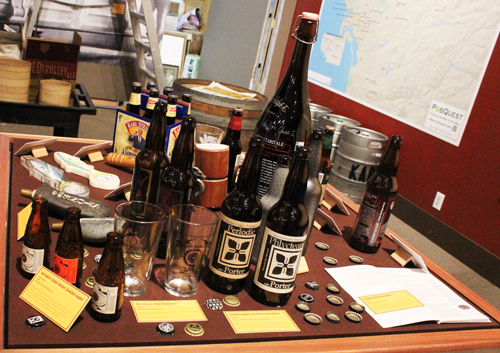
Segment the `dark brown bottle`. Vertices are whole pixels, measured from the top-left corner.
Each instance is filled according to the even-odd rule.
[[[167,167],[168,161],[165,153],[166,135],[166,115],[168,107],[166,103],[158,101],[155,105],[153,116],[149,127],[145,146],[138,154],[135,160],[131,189],[130,200],[135,201],[143,201],[154,204],[158,204],[159,188],[161,172]]]
[[[76,207],[69,207],[66,212],[65,220],[58,238],[55,250],[54,259],[54,273],[58,275],[77,287],[80,287],[82,275],[83,261],[84,246],[80,221],[80,216],[81,210]]]
[[[333,143],[333,138],[335,131],[335,126],[327,125],[324,130],[325,132],[322,149],[321,158],[321,163],[319,179],[320,179],[322,188],[322,193],[321,200],[323,200],[324,195],[330,176],[332,166],[331,155]]]
[[[32,209],[26,228],[23,239],[23,246],[21,262],[21,274],[26,278],[31,279],[43,265],[50,270],[51,236],[47,210],[48,204],[47,200],[41,197],[36,197],[32,202]]]
[[[165,86],[163,89],[163,95],[167,98],[170,93],[174,93],[174,91],[173,87]]]
[[[142,84],[139,82],[134,82],[132,88],[132,89],[127,107],[127,111],[134,114],[139,115],[140,115],[141,103],[141,98]]]
[[[194,145],[194,136],[196,124],[196,119],[190,116],[185,116],[182,120],[180,132],[173,149],[170,164],[162,173],[160,181],[160,188],[159,205],[168,215],[170,208],[178,204],[186,204],[193,203],[196,191],[197,183],[192,166],[193,165]],[[157,254],[159,258],[165,259],[166,253],[166,243],[167,245],[166,231],[163,230]],[[168,222],[164,223],[166,228]]]
[[[152,87],[149,91],[149,95],[148,100],[145,111],[143,115],[143,117],[148,119],[152,119],[154,108],[156,103],[159,99],[159,91],[157,87]]]
[[[92,317],[98,321],[105,322],[112,322],[116,321],[120,318],[123,304],[125,278],[123,252],[123,234],[116,232],[108,232],[105,247],[95,273],[95,280],[92,297],[91,304],[92,311],[91,312]]]
[[[157,87],[157,83],[154,81],[147,81],[146,88],[149,92],[150,91],[152,87]]]
[[[188,108],[187,115],[190,115],[191,113],[191,107],[192,99],[192,95],[188,93],[183,93],[182,98],[181,100],[187,104]]]
[[[211,248],[209,264],[205,281],[208,287],[220,293],[229,294],[235,294],[241,292],[244,287],[246,278],[249,272],[251,256],[256,235],[261,222],[262,207],[257,195],[258,177],[261,165],[261,153],[263,146],[263,140],[255,136],[250,139],[247,155],[243,163],[235,189],[230,193],[222,203],[218,231]]]
[[[347,243],[353,248],[364,253],[376,253],[381,246],[382,240],[394,203],[398,190],[398,186],[396,176],[399,164],[399,155],[402,142],[402,137],[395,135],[391,139],[390,144],[387,150],[384,154],[378,167],[374,174],[368,179],[365,192],[363,196],[358,215],[353,230],[352,234]]]
[[[299,146],[295,152],[293,162],[286,180],[281,197],[275,205],[271,207],[267,215],[265,228],[254,277],[250,291],[251,297],[260,303],[270,306],[281,306],[286,305],[295,286],[295,280],[302,253],[303,248],[307,235],[308,215],[304,205],[304,199],[307,187],[308,171],[308,165],[310,157],[310,151],[308,147]]]
[[[238,107],[234,109],[234,110],[231,118],[225,135],[221,142],[223,144],[229,146],[229,158],[228,181],[228,192],[230,192],[234,189],[235,183],[235,165],[237,157],[241,154],[242,150],[242,146],[240,138],[241,136],[242,123],[243,109]],[[259,178],[259,174],[254,177]]]
[[[174,93],[169,93],[167,103],[168,101],[168,107],[166,115],[167,119],[166,120],[166,124],[169,126],[175,124],[176,117],[177,113],[177,105],[178,95]]]
[[[259,197],[263,196],[267,191],[279,154],[292,155],[297,145],[304,145],[308,140],[312,129],[308,92],[308,66],[310,53],[312,45],[316,39],[318,24],[318,14],[304,13],[300,17],[299,25],[293,36],[296,40],[295,46],[291,61],[285,75],[276,92],[263,111],[256,125],[255,134],[263,137],[265,142],[259,188]]]

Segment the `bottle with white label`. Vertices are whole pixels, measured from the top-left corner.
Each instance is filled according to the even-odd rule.
[[[123,234],[116,232],[108,232],[106,245],[96,271],[91,304],[93,310],[91,313],[93,318],[102,322],[112,322],[116,321],[120,318],[123,304],[124,293],[125,275],[123,253]]]
[[[261,152],[263,148],[263,140],[255,136],[250,139],[248,152],[243,164],[235,189],[225,199],[222,204],[219,224],[217,232],[217,237],[214,241],[211,248],[209,264],[205,281],[208,287],[218,292],[226,294],[235,294],[241,292],[244,287],[246,278],[249,272],[251,255],[257,232],[261,222],[262,207],[257,195],[258,177],[261,164]]]
[[[47,200],[41,197],[35,197],[32,203],[32,210],[25,231],[23,241],[23,246],[21,264],[21,272],[24,277],[30,279],[36,274],[39,269],[43,266],[50,269],[50,258],[51,236],[47,211],[48,204]]]
[[[296,150],[291,168],[283,189],[282,195],[278,202],[270,209],[266,219],[266,226],[263,237],[254,277],[250,292],[251,297],[260,303],[270,306],[282,306],[287,304],[295,285],[295,280],[307,234],[307,230],[309,217],[304,205],[304,199],[307,187],[308,171],[308,165],[311,153],[309,148],[301,146]]]

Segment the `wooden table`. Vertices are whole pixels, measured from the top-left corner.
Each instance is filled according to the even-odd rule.
[[[284,340],[215,344],[177,345],[163,346],[146,346],[140,347],[140,351],[151,352],[189,352],[194,351],[215,352],[255,352],[259,351],[282,352],[413,352],[448,352],[456,350],[462,350],[500,348],[500,328],[487,329],[443,330],[440,324],[440,331],[432,332],[406,333],[372,335],[319,339]],[[13,139],[28,140],[46,138],[41,136],[30,136],[14,134],[0,134],[0,162],[2,166],[0,173],[0,178],[4,197],[0,201],[0,223],[5,225],[0,232],[0,254],[6,254],[8,217],[10,202],[7,197],[10,186],[9,174],[12,152],[10,148]],[[500,322],[500,312],[438,266],[418,251],[433,274],[461,294],[477,307],[483,310],[495,321]],[[66,352],[70,349],[54,349],[5,349],[6,352]],[[0,284],[4,290],[7,282],[6,273],[6,257],[2,256],[0,262]],[[118,348],[72,348],[71,351],[115,352]],[[63,138],[59,140],[69,143],[81,143],[90,144],[102,142],[97,140],[88,140]],[[349,199],[336,192],[351,209],[357,211],[358,206]],[[3,314],[0,319],[0,328],[2,333],[8,331],[10,327],[5,327],[5,319]],[[138,347],[120,347],[119,350],[125,352],[137,352]],[[0,338],[1,347],[5,346],[5,338],[3,334]],[[0,304],[3,308],[5,304],[5,299],[3,295],[0,299]]]

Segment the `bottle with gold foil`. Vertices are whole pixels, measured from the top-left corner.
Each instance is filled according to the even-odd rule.
[[[161,172],[168,166],[168,160],[165,153],[166,135],[166,122],[167,104],[159,101],[155,105],[154,113],[149,127],[145,146],[138,154],[135,160],[131,189],[130,201],[142,201],[157,204],[158,198]]]
[[[81,284],[83,263],[84,246],[80,221],[81,210],[76,207],[69,207],[66,211],[65,220],[59,235],[55,249],[54,260],[54,273],[63,278],[70,283],[79,288]]]
[[[47,200],[41,197],[36,197],[32,203],[32,210],[26,228],[23,239],[23,245],[21,267],[21,272],[23,276],[29,279],[33,277],[42,266],[50,268],[51,235],[47,211],[48,204]]]
[[[159,89],[156,87],[152,87],[149,91],[149,95],[145,111],[143,115],[143,117],[148,119],[152,119],[154,108],[156,103],[159,99]]]
[[[123,252],[123,234],[116,232],[108,232],[107,237],[106,244],[96,271],[91,304],[92,311],[91,316],[98,321],[105,322],[113,322],[118,320],[121,315],[123,303],[125,278]]]
[[[139,115],[140,115],[141,103],[141,98],[142,84],[139,82],[134,82],[132,88],[132,89],[127,107],[127,111],[134,114]]]
[[[243,163],[235,189],[224,200],[221,207],[220,219],[216,236],[212,244],[208,269],[205,281],[208,287],[220,293],[229,294],[236,294],[243,290],[246,278],[249,272],[251,256],[257,232],[261,222],[262,208],[257,193],[258,180],[261,164],[261,153],[263,146],[263,140],[255,136],[250,139],[247,155]]]

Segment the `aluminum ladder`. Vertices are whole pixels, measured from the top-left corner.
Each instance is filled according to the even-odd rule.
[[[138,69],[137,76],[145,87],[147,80],[152,80],[156,82],[160,90],[165,86],[165,79],[163,73],[163,68],[157,31],[153,14],[152,0],[142,0],[143,15],[137,7],[136,0],[127,0],[128,11],[134,39],[134,43],[137,57]],[[153,70],[148,69],[146,56],[149,52],[152,58]],[[144,24],[146,28],[147,42],[143,40],[140,24]]]

